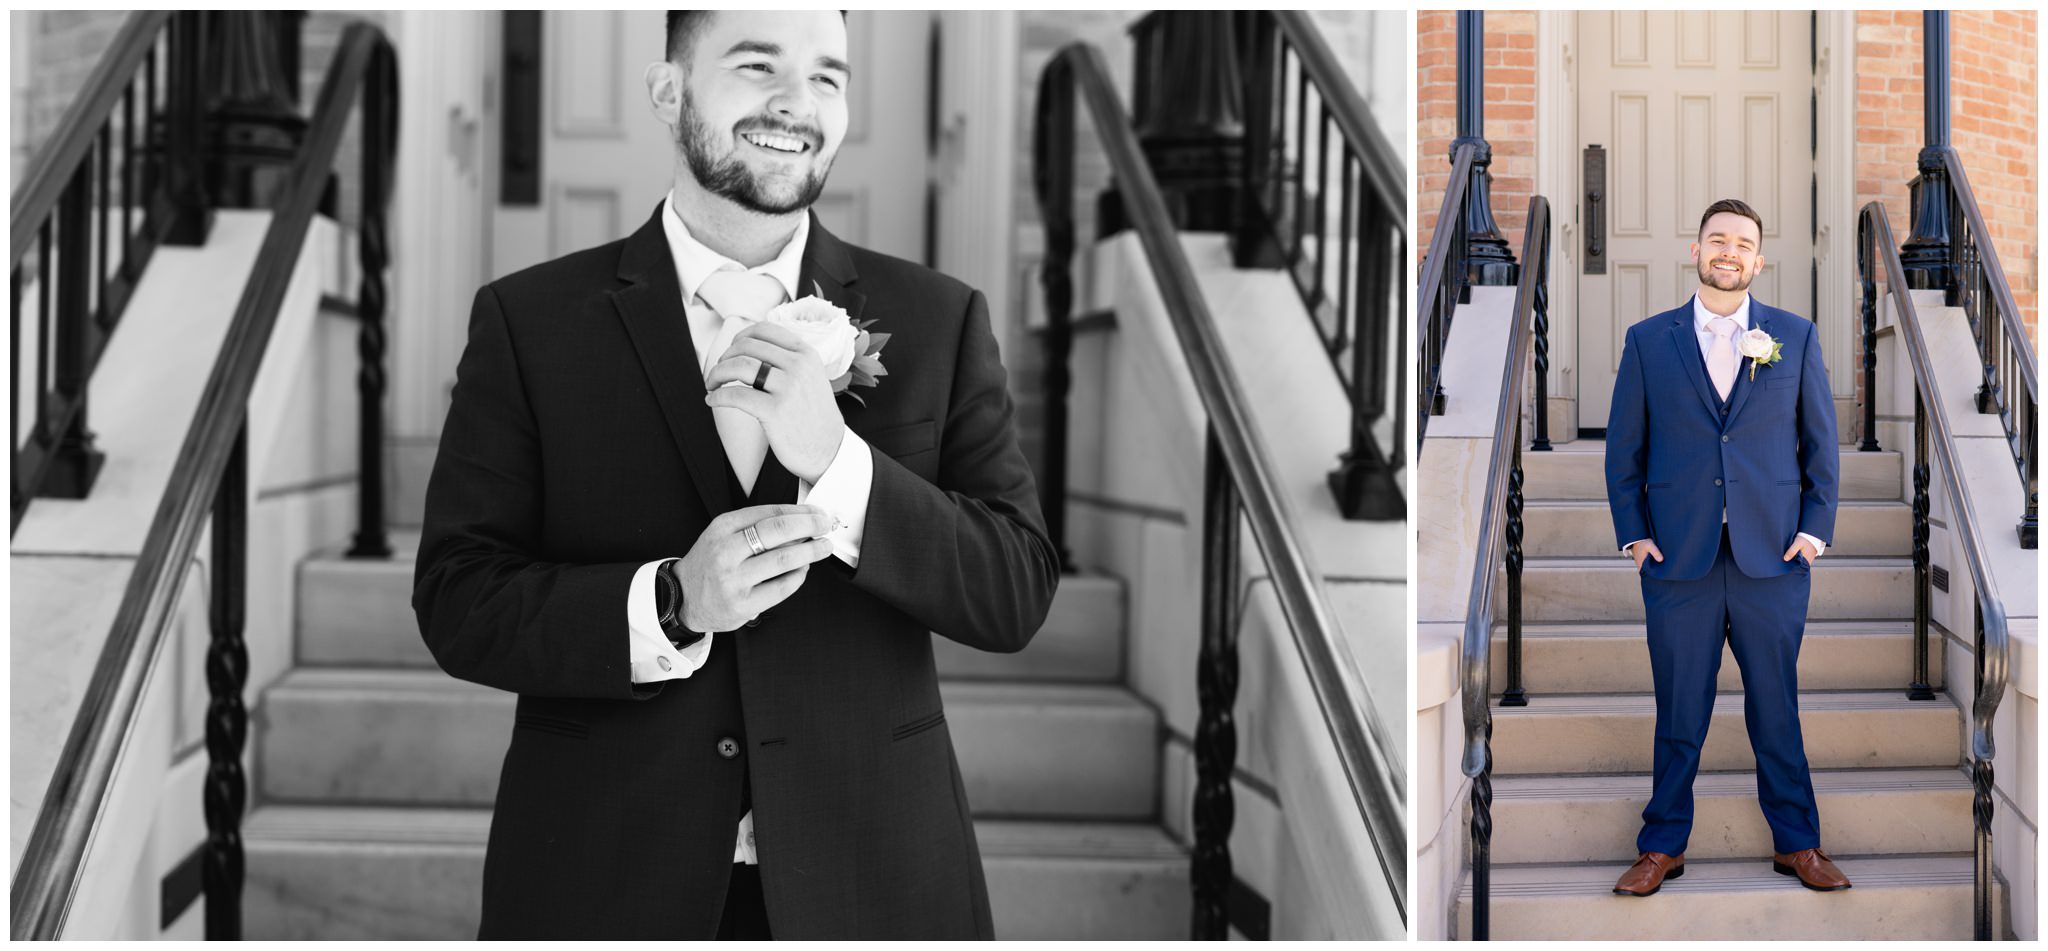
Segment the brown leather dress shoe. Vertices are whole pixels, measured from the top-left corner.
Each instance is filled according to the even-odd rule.
[[[1666,879],[1674,879],[1682,876],[1684,869],[1683,856],[1673,856],[1657,852],[1643,852],[1632,866],[1621,877],[1614,888],[1616,894],[1644,897],[1656,893]]]
[[[1818,891],[1831,891],[1851,888],[1850,881],[1821,849],[1816,847],[1789,854],[1774,853],[1773,870],[1781,874],[1797,876],[1806,888]]]

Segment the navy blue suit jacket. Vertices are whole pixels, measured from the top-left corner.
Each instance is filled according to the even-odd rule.
[[[1645,562],[1644,574],[1662,580],[1692,580],[1707,574],[1718,552],[1724,504],[1732,555],[1744,574],[1762,579],[1807,569],[1803,559],[1782,557],[1800,532],[1831,542],[1838,495],[1838,451],[1833,401],[1814,324],[1751,298],[1751,329],[1761,329],[1782,343],[1781,360],[1751,372],[1751,360],[1743,358],[1735,385],[1724,404],[1715,393],[1700,352],[1692,302],[1637,323],[1628,330],[1611,403],[1605,460],[1609,501],[1619,546],[1647,537],[1657,544],[1665,560]]]

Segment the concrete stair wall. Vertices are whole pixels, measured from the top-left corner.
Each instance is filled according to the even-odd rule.
[[[337,556],[317,557],[299,567],[298,666],[265,692],[256,714],[254,790],[259,803],[247,826],[249,937],[298,939],[387,938],[454,939],[474,936],[490,808],[511,729],[514,696],[453,679],[435,667],[419,636],[409,601],[418,534],[397,533],[389,562],[354,562]],[[991,656],[934,638],[949,726],[975,815],[998,937],[1126,939],[1182,937],[1189,921],[1188,853],[1159,823],[1161,728],[1156,710],[1123,685],[1124,590],[1115,578],[1083,576],[1064,578],[1046,624],[1024,653]]]
[[[1526,477],[1523,669],[1528,707],[1498,707],[1506,681],[1506,629],[1498,624],[1493,645],[1494,784],[1490,934],[1499,939],[1968,938],[1971,919],[1971,789],[1961,764],[1964,717],[1951,696],[1915,703],[1904,696],[1912,672],[1911,512],[1901,499],[1902,459],[1895,452],[1841,452],[1843,496],[1836,539],[1812,572],[1812,599],[1800,659],[1802,730],[1820,806],[1823,843],[1855,884],[1847,892],[1815,893],[1772,871],[1770,834],[1759,810],[1739,670],[1724,647],[1714,717],[1705,745],[1685,874],[1648,899],[1616,896],[1612,885],[1636,855],[1634,841],[1649,794],[1655,711],[1637,571],[1618,554],[1605,499],[1604,459],[1599,442],[1578,441],[1547,453],[1523,453]],[[1451,911],[1453,934],[1469,936],[1473,906],[1469,870]],[[1929,651],[1930,681],[1939,690],[1946,682],[1940,643]]]

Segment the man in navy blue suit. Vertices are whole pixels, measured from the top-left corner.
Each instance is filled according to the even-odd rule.
[[[1722,644],[1727,641],[1742,673],[1746,723],[1757,766],[1758,796],[1774,840],[1774,869],[1818,891],[1845,889],[1851,884],[1820,848],[1818,814],[1800,729],[1796,667],[1807,612],[1811,565],[1832,538],[1837,500],[1838,449],[1832,397],[1814,324],[1749,297],[1748,287],[1763,266],[1761,218],[1748,205],[1732,198],[1708,207],[1691,250],[1700,285],[1690,302],[1633,325],[1627,333],[1607,427],[1606,480],[1618,542],[1640,570],[1657,707],[1652,792],[1637,843],[1640,856],[1614,887],[1617,894],[1647,896],[1681,873],[1693,817],[1692,787],[1714,707]]]

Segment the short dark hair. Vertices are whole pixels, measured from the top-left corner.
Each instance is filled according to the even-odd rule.
[[[1731,213],[1750,219],[1758,225],[1760,247],[1764,226],[1759,214],[1750,206],[1738,199],[1729,198],[1717,201],[1710,205],[1702,215],[1697,235],[1704,235],[1707,223],[1714,215],[1722,213]]]
[[[696,34],[700,30],[707,15],[715,11],[669,10],[666,19],[665,60],[676,61],[686,58]],[[842,21],[846,18],[848,12],[842,9]]]

